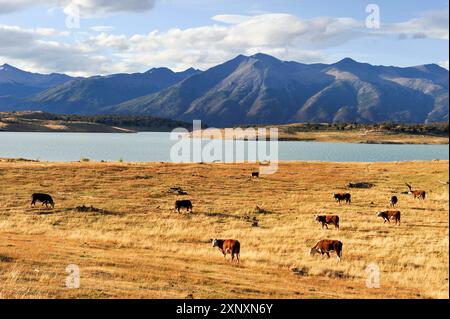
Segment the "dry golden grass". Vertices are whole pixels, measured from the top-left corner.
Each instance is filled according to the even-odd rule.
[[[281,163],[277,174],[251,179],[249,173],[257,168],[253,164],[95,163],[52,163],[0,161],[0,297],[7,298],[184,298],[190,294],[199,298],[449,298],[449,253],[448,186],[438,182],[449,180],[448,161],[397,163],[317,163],[297,162]],[[241,243],[241,265],[232,264],[211,247],[209,238],[238,238]],[[309,249],[318,239],[340,239],[343,243],[343,260],[338,264],[334,255],[329,259],[308,255]],[[353,205],[339,205],[333,201],[332,192],[345,190],[349,181],[368,181],[377,184],[373,189],[352,189]],[[389,197],[398,194],[402,220],[401,226],[385,224],[374,213],[388,208]],[[315,213],[335,213],[341,216],[341,230],[324,230],[312,220]],[[55,210],[29,207],[31,193],[38,191],[52,194],[56,202]],[[81,272],[81,289],[65,288],[66,268],[69,264],[78,264]],[[377,289],[366,287],[366,267],[373,262],[381,269],[381,286]],[[414,200],[401,192],[405,191],[404,179],[416,187],[426,189],[430,196],[424,201]],[[179,214],[173,211],[174,201],[180,198],[192,199],[194,206],[193,214]],[[98,212],[78,212],[75,208],[81,204],[105,210]],[[179,186],[189,193],[186,197],[167,192],[172,186]],[[256,204],[268,211],[263,214],[253,212]],[[259,222],[258,228],[250,225],[254,216]],[[296,267],[302,274],[293,272]]]

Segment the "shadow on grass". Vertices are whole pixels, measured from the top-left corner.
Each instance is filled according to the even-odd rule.
[[[14,258],[8,256],[2,255],[0,255],[0,262],[2,262],[9,263],[14,261]]]
[[[111,211],[106,210],[94,207],[93,205],[89,206],[81,205],[83,206],[78,206],[73,209],[73,211],[83,213],[92,213],[104,215],[111,215],[120,216],[124,215],[124,213]]]

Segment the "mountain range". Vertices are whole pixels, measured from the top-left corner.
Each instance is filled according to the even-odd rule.
[[[390,121],[405,123],[418,123],[448,121],[449,74],[447,70],[435,64],[430,64],[411,67],[376,66],[346,58],[334,64],[307,64],[280,60],[265,53],[251,56],[240,55],[231,60],[204,71],[189,69],[183,72],[174,72],[166,68],[155,68],[143,73],[121,74],[83,78],[73,78],[60,74],[41,75],[22,71],[8,65],[0,66],[0,111],[23,110],[39,110],[56,113],[79,114],[109,114],[148,115],[184,121],[199,119],[211,126],[225,127],[241,124],[281,124],[297,122],[347,122],[374,123]]]

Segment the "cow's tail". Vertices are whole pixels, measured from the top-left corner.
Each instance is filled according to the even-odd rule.
[[[338,249],[339,255],[338,253],[339,261],[341,257],[342,259],[342,254],[343,248],[342,250],[343,245],[342,242],[339,242],[338,245]]]
[[[240,242],[238,241],[236,241],[235,246],[236,244],[236,249],[235,250],[238,255],[240,254]]]

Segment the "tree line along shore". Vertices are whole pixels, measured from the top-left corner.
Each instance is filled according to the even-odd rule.
[[[274,127],[278,129],[278,139],[284,141],[348,142],[374,144],[449,144],[449,130],[448,121],[439,123],[419,124],[381,123],[377,124],[343,123],[297,123],[281,125],[247,125],[239,126],[243,131],[235,130],[234,138],[239,139],[249,138],[247,128],[270,128]],[[192,131],[192,123],[149,116],[125,115],[92,115],[54,114],[38,111],[25,111],[21,112],[0,112],[0,131],[17,132],[75,132],[98,133],[130,133],[150,131],[157,132],[168,132],[180,127]],[[195,131],[190,136],[199,137],[201,132]],[[220,132],[225,133],[222,127]],[[204,129],[209,126],[203,125]]]

